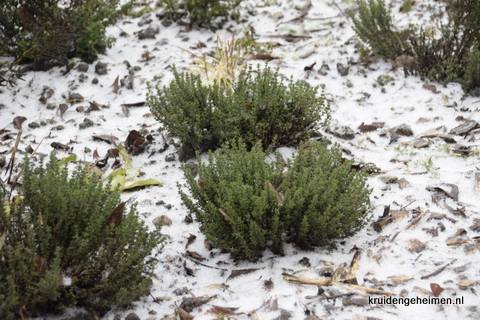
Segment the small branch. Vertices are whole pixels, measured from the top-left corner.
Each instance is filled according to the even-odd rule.
[[[301,278],[289,275],[285,273],[283,275],[284,279],[288,282],[299,284],[307,284],[319,286],[329,286],[336,285],[345,286],[363,291],[367,293],[372,294],[384,295],[393,296],[394,294],[382,290],[374,289],[357,285],[342,283],[334,281],[328,280],[321,280],[305,278]]]

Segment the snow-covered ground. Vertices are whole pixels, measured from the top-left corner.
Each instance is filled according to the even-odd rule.
[[[28,72],[16,88],[0,88],[0,128],[17,132],[12,120],[18,116],[26,117],[19,149],[24,151],[29,145],[40,154],[52,153],[52,141],[69,145],[78,158],[92,162],[95,149],[101,158],[112,145],[92,139],[93,135],[113,135],[123,142],[131,130],[147,130],[155,139],[148,152],[132,157],[132,164],[150,177],[162,181],[164,185],[122,194],[125,199],[132,198],[139,203],[138,209],[151,227],[155,218],[164,215],[172,220],[172,225],[161,228],[167,239],[157,267],[151,294],[136,302],[133,310],[112,310],[104,319],[123,318],[133,311],[141,320],[173,317],[175,309],[187,298],[205,298],[208,302],[189,311],[197,319],[215,319],[219,310],[232,319],[431,319],[480,319],[478,288],[480,273],[478,266],[480,246],[473,237],[479,236],[480,227],[471,228],[479,219],[477,204],[480,199],[476,176],[480,181],[478,133],[475,129],[464,135],[448,134],[451,130],[471,120],[479,121],[480,98],[465,97],[459,84],[443,85],[425,82],[414,76],[404,77],[403,70],[392,70],[391,64],[381,60],[362,66],[355,48],[358,41],[345,14],[355,8],[353,1],[313,1],[307,16],[299,20],[287,22],[300,16],[300,8],[306,2],[282,0],[280,5],[257,7],[261,1],[250,0],[250,14],[243,10],[244,23],[229,22],[219,33],[220,37],[229,36],[234,29],[239,33],[250,23],[260,42],[275,41],[281,43],[271,54],[278,58],[269,64],[279,66],[281,75],[306,80],[312,85],[323,85],[333,110],[331,126],[349,126],[355,133],[355,139],[346,140],[320,130],[329,139],[338,143],[358,161],[374,163],[382,173],[370,176],[372,223],[354,236],[326,247],[307,252],[286,243],[286,255],[280,258],[267,251],[258,262],[234,262],[229,255],[207,249],[197,222],[185,223],[188,213],[178,196],[177,183],[184,182],[179,160],[165,161],[177,149],[171,144],[165,152],[159,152],[169,135],[152,116],[147,106],[128,107],[128,116],[122,105],[145,101],[148,81],[166,86],[173,78],[171,65],[187,69],[193,60],[182,48],[197,53],[214,51],[216,35],[213,31],[202,29],[185,32],[184,27],[174,24],[165,28],[153,11],[148,18],[125,18],[108,29],[108,35],[117,38],[117,43],[98,62],[106,63],[108,71],[104,76],[95,72],[95,61],[85,73],[74,69],[64,76],[60,67],[44,72]],[[343,285],[323,286],[323,294],[317,286],[286,282],[282,273],[313,279],[327,279],[328,270],[343,267],[347,270],[357,249],[361,249],[356,276],[359,285],[391,292],[395,297],[433,298],[431,284],[437,284],[445,289],[438,298],[463,298],[463,304],[369,304],[369,298],[385,298]],[[400,1],[390,1],[395,18],[402,24],[410,22],[428,23],[427,5],[439,5],[437,1],[418,0],[409,14],[399,12]],[[395,219],[379,233],[371,226],[383,213],[388,204]],[[71,105],[62,116],[58,106],[67,101],[71,93],[81,94],[86,101]],[[134,87],[120,86],[115,94],[112,85],[118,76],[120,80],[129,77],[129,65]],[[138,40],[138,31],[159,26],[155,39]],[[412,136],[399,135],[395,140],[393,130],[405,123],[414,131]],[[274,36],[294,33],[310,36],[295,43]],[[87,113],[75,110],[80,106],[89,107],[89,101],[109,107]],[[431,142],[428,147],[418,148],[413,145],[427,130],[436,132],[422,139]],[[361,132],[360,124],[384,123],[383,127],[373,131]],[[0,142],[0,153],[8,160],[13,143]],[[39,101],[46,86],[53,91],[47,100],[52,109]],[[339,75],[338,62],[350,68],[347,76]],[[95,124],[82,130],[79,126],[87,117]],[[468,157],[455,152],[459,146],[470,149]],[[324,75],[317,73],[324,63],[331,69]],[[235,270],[256,269],[235,277]],[[200,254],[205,260],[197,260],[186,251]],[[46,124],[32,129],[29,124],[42,121]],[[198,41],[207,44],[206,48],[196,49]],[[154,58],[148,60],[141,56],[148,51]],[[197,238],[187,247],[187,241],[192,234]],[[57,151],[57,157],[68,156],[66,151]],[[303,69],[315,63],[312,72]],[[289,154],[295,150],[283,148],[282,152]],[[457,199],[452,185],[459,187]],[[393,80],[380,86],[381,79]],[[421,218],[409,228],[415,217]]]

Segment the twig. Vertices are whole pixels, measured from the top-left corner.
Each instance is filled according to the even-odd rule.
[[[426,275],[421,277],[422,280],[430,278],[430,277],[438,275],[440,273],[446,269],[446,267],[456,262],[457,260],[456,258],[449,263],[445,265],[439,269],[430,274]]]
[[[338,285],[345,286],[363,291],[367,293],[373,294],[393,296],[394,294],[382,290],[374,289],[357,285],[350,284],[338,282],[330,280],[321,280],[305,278],[301,278],[289,275],[284,272],[283,276],[285,280],[292,283],[301,284],[307,284],[319,286],[327,286]]]

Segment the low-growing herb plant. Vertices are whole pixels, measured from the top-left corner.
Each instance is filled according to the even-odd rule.
[[[115,23],[122,13],[124,8],[131,7],[133,0],[120,7],[120,0],[82,0],[72,1],[50,0],[34,0],[30,1],[18,0],[11,0],[2,5],[0,13],[0,54],[14,55],[19,63],[32,63],[32,70],[45,70],[58,65],[66,66],[69,58],[78,57],[88,62],[95,60],[98,54],[104,53],[113,44],[114,39],[106,36],[106,28]]]
[[[227,19],[231,16],[235,17],[238,15],[237,8],[243,0],[162,0],[158,0],[157,5],[165,7],[165,18],[171,21],[178,22],[188,26],[189,31],[194,24],[201,26],[211,26],[211,23],[217,18]],[[189,20],[184,21],[185,18]]]
[[[187,181],[187,186],[193,199],[179,187],[181,198],[189,210],[196,214],[197,219],[202,225],[201,230],[211,242],[217,246],[225,249],[237,256],[247,258],[257,258],[267,246],[267,242],[271,241],[271,247],[275,252],[279,252],[283,228],[280,215],[278,193],[273,189],[280,184],[281,174],[284,164],[280,162],[265,163],[265,154],[262,150],[260,144],[256,144],[249,153],[245,145],[237,142],[232,145],[231,149],[209,154],[208,162],[203,162],[199,156],[199,180],[197,181],[188,170],[184,170]]]
[[[394,25],[391,13],[387,8],[384,0],[357,0],[359,8],[358,15],[352,17],[354,30],[362,41],[370,46],[372,50],[387,59],[394,60],[394,67],[404,67],[407,76],[411,68],[422,77],[441,82],[459,82],[467,92],[480,96],[480,87],[478,62],[480,58],[480,50],[478,46],[480,39],[480,2],[475,0],[447,0],[445,10],[448,18],[446,22],[434,21],[434,27],[411,25],[403,29],[399,29]]]
[[[328,149],[326,145],[318,142],[303,145],[296,156],[289,162],[282,185],[282,192],[284,196],[284,202],[282,208],[285,218],[289,223],[287,232],[296,244],[305,249],[309,249],[314,246],[324,245],[333,239],[348,237],[362,229],[368,221],[367,212],[371,190],[367,187],[366,180],[368,175],[367,170],[356,171],[352,166],[353,162],[342,157],[342,153],[338,145]]]
[[[330,108],[323,94],[317,96],[318,87],[312,87],[303,81],[284,83],[280,78],[277,71],[273,72],[269,67],[254,72],[250,66],[241,72],[237,79],[229,87],[215,82],[211,85],[203,84],[199,77],[187,72],[179,74],[174,68],[174,80],[166,87],[150,87],[147,97],[147,102],[156,118],[174,136],[179,138],[186,144],[201,152],[215,149],[233,139],[241,139],[250,147],[260,140],[264,149],[296,144],[308,138],[312,130],[329,122]]]
[[[282,253],[282,235],[306,249],[325,244],[335,239],[351,236],[362,228],[368,221],[369,196],[371,191],[366,184],[367,172],[353,170],[351,161],[342,158],[338,145],[329,149],[319,141],[302,145],[297,156],[286,163],[277,151],[274,161],[266,161],[266,155],[258,143],[248,152],[244,144],[239,143],[209,154],[208,163],[199,158],[198,180],[193,177],[189,169],[183,168],[186,178],[185,191],[179,184],[179,191],[183,202],[201,224],[201,230],[214,245],[230,252],[239,257],[252,259],[259,257],[265,248],[270,248],[275,253]]]
[[[10,201],[1,189],[0,197],[0,297],[7,298],[0,303],[0,314],[3,319],[26,318],[50,312],[58,312],[69,306],[81,306],[93,309],[101,313],[114,306],[125,306],[142,296],[149,293],[156,256],[159,252],[163,237],[158,229],[150,231],[140,219],[134,204],[128,211],[125,202],[120,202],[119,191],[114,190],[95,177],[87,177],[84,169],[79,166],[71,173],[65,165],[52,160],[35,168],[27,158],[23,168],[23,187],[16,201]]]

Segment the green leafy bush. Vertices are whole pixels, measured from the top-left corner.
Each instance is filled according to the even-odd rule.
[[[339,147],[328,148],[323,144],[318,142],[311,144],[307,147],[300,148],[298,155],[288,164],[282,186],[282,191],[284,195],[284,201],[282,208],[290,227],[287,231],[291,236],[296,244],[306,249],[328,243],[331,239],[347,237],[352,235],[363,228],[367,222],[366,217],[369,204],[369,197],[371,190],[366,187],[366,179],[368,175],[367,170],[357,171],[352,168],[353,161],[342,158],[342,153]]]
[[[415,64],[411,66],[422,76],[434,81],[445,82],[460,82],[467,92],[479,86],[478,78],[473,74],[478,73],[478,64],[475,66],[476,57],[480,55],[478,44],[480,40],[480,2],[475,0],[447,0],[446,11],[449,19],[445,24],[435,20],[436,28],[411,25],[402,30],[397,29],[393,23],[391,12],[387,10],[384,0],[358,0],[359,10],[358,17],[352,17],[355,31],[362,41],[366,43],[381,56],[387,59],[393,60],[401,56],[415,57]]]
[[[338,145],[330,149],[318,141],[302,146],[297,156],[286,164],[278,152],[274,161],[266,162],[266,155],[262,150],[260,144],[256,144],[249,153],[243,143],[235,144],[224,150],[218,150],[214,153],[210,152],[208,162],[203,162],[199,156],[198,182],[184,166],[187,192],[178,187],[183,202],[201,224],[201,230],[213,244],[240,257],[253,258],[260,256],[263,250],[268,247],[275,253],[281,253],[282,233],[303,248],[308,249],[313,246],[322,245],[334,239],[351,236],[365,225],[370,191],[366,186],[366,173],[362,171],[358,172],[351,168],[351,161],[343,159]]]
[[[0,237],[4,237],[0,244],[0,297],[7,297],[7,301],[0,298],[0,313],[2,319],[25,318],[48,312],[57,312],[69,306],[82,306],[102,312],[115,305],[127,305],[142,296],[149,293],[157,249],[163,240],[159,230],[149,231],[139,217],[134,205],[127,212],[124,202],[120,202],[118,191],[114,191],[94,176],[89,178],[81,167],[72,172],[52,159],[45,166],[42,162],[38,168],[33,168],[27,158],[23,170],[24,180],[21,195],[16,201],[9,201],[1,190],[0,223]]]
[[[287,86],[279,79],[278,71],[272,73],[268,66],[256,73],[248,66],[229,87],[215,83],[208,85],[202,84],[200,78],[190,73],[179,74],[174,68],[174,79],[167,88],[150,87],[147,97],[147,102],[156,119],[162,123],[171,134],[199,151],[212,150],[229,141],[240,138],[250,147],[260,140],[264,149],[297,143],[309,137],[310,132],[318,125],[325,125],[329,119],[330,109],[323,94],[319,97],[316,95],[318,88],[310,87],[306,82],[289,82]]]
[[[160,6],[165,6],[165,18],[169,20],[181,23],[186,25],[190,28],[194,23],[200,26],[205,25],[210,26],[213,21],[218,17],[222,17],[227,20],[229,16],[236,17],[238,14],[237,9],[243,0],[165,0],[161,0],[156,3]],[[188,17],[188,22],[181,20]]]
[[[68,58],[79,57],[88,62],[95,60],[98,54],[104,53],[114,42],[114,38],[108,38],[105,33],[106,27],[113,24],[121,16],[122,10],[119,6],[119,0],[79,0],[73,1],[51,0],[11,0],[0,5],[0,54],[8,54],[16,56],[19,63],[33,62],[32,66],[34,70],[45,70],[56,65],[67,65]]]

